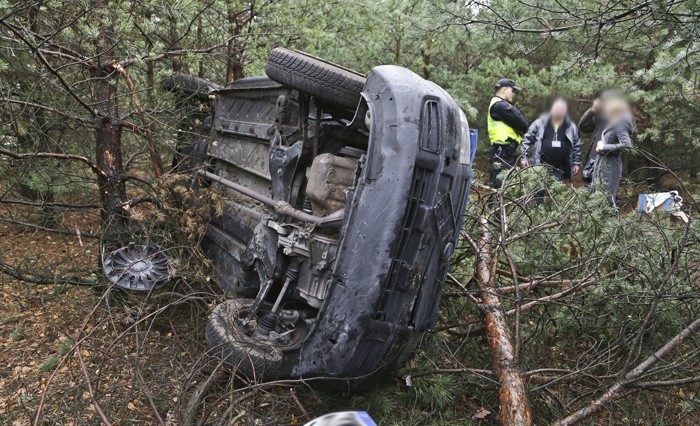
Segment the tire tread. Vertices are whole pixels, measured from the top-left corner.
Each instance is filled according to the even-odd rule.
[[[315,97],[323,101],[338,104],[348,108],[356,108],[366,79],[360,74],[339,66],[305,54],[282,48],[277,48],[272,50],[269,56],[266,68],[266,73],[272,80]]]

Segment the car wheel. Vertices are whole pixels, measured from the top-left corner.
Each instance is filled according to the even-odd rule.
[[[243,325],[241,320],[249,313],[254,301],[253,299],[232,299],[224,302],[215,307],[207,322],[205,334],[210,354],[220,359],[238,373],[252,379],[259,379],[263,377],[274,378],[278,373],[283,353],[275,345],[255,339]]]
[[[266,73],[270,79],[329,103],[341,105],[348,108],[356,108],[359,102],[366,78],[361,74],[332,63],[320,59],[302,52],[279,48],[275,48],[270,53],[266,68]]]

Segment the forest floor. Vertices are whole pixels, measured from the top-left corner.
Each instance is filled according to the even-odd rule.
[[[94,299],[91,288],[54,285],[36,285],[16,280],[6,275],[0,275],[0,409],[2,424],[24,424],[28,422],[58,362],[72,345],[78,335],[91,306],[80,302]],[[53,261],[59,257],[61,265],[66,266],[65,258],[71,258],[75,267],[95,264],[94,245],[81,246],[76,236],[67,236],[27,230],[18,225],[0,224],[0,249],[4,263],[15,265],[24,265],[31,263],[42,270],[54,269]],[[66,384],[61,386],[62,391],[69,392],[75,387],[75,377],[71,377],[68,364],[64,363],[57,370],[52,382]],[[62,398],[67,402],[83,396],[66,394]],[[73,218],[75,224],[79,219]]]
[[[41,406],[41,424],[92,424],[99,418],[93,395],[99,395],[99,403],[109,407],[110,418],[142,424],[156,423],[151,405],[157,405],[164,421],[172,415],[169,411],[179,392],[180,381],[189,371],[187,357],[203,357],[203,336],[197,334],[197,330],[203,330],[204,309],[194,313],[187,305],[171,306],[170,324],[160,321],[138,321],[145,307],[143,297],[121,294],[105,295],[103,285],[98,289],[82,286],[56,284],[42,285],[23,282],[0,273],[0,424],[22,425],[30,423]],[[99,250],[96,240],[74,235],[63,235],[38,231],[14,224],[0,223],[0,251],[4,263],[35,271],[43,271],[44,276],[73,276],[88,278],[97,273]],[[80,229],[83,234],[96,233],[97,215],[81,213],[63,216],[61,224],[62,229]],[[192,342],[177,341],[178,331],[193,338]],[[15,210],[19,221],[23,212]]]
[[[28,284],[0,274],[0,425],[20,426],[33,424],[40,409],[39,424],[85,425],[100,424],[100,409],[113,424],[149,425],[154,424],[178,425],[178,413],[191,391],[191,385],[205,378],[212,369],[207,356],[203,333],[207,310],[206,304],[186,303],[168,307],[150,320],[138,318],[137,311],[155,313],[168,303],[146,306],[142,296],[131,296],[111,306],[102,293],[88,287]],[[426,369],[425,362],[439,362],[439,349],[426,347],[409,364],[371,391],[352,395],[330,393],[284,383],[263,389],[253,397],[252,406],[241,406],[239,425],[300,424],[327,412],[351,409],[367,410],[383,424],[430,425],[464,424],[485,425],[495,424],[496,400],[492,392],[468,386],[450,396],[449,392],[460,385],[447,375],[413,379],[413,388],[406,386],[405,372]],[[20,226],[0,224],[0,253],[13,254],[14,259],[36,258],[39,263],[49,263],[59,252],[61,263],[67,258],[75,259],[73,268],[81,267],[88,271],[96,262],[97,250],[89,243],[81,247],[75,236],[59,236],[25,230]],[[676,404],[669,405],[662,394],[647,400],[637,399],[632,404],[647,401],[648,407],[663,406],[663,419],[675,419],[667,423],[655,423],[655,419],[635,424],[662,424],[695,425],[692,416]],[[214,420],[226,405],[246,397],[240,382],[220,383],[207,412]],[[474,368],[490,368],[482,356],[473,355]],[[603,415],[594,424],[607,424],[610,420]]]
[[[102,413],[115,424],[176,424],[179,409],[191,392],[191,385],[203,379],[214,369],[205,353],[204,326],[208,312],[222,297],[214,285],[192,288],[191,283],[175,282],[165,290],[149,295],[104,292],[105,288],[57,284],[31,284],[0,273],[0,425],[55,424],[78,425],[99,423]],[[304,385],[295,388],[285,383],[261,389],[253,395],[251,403],[240,412],[241,424],[302,424],[314,417],[330,411],[350,409],[368,410],[377,419],[385,419],[385,424],[450,424],[458,418],[460,424],[493,424],[495,420],[495,393],[467,383],[466,388],[448,376],[434,376],[407,386],[405,376],[421,363],[432,364],[440,350],[427,345],[411,363],[370,392],[350,396],[313,390]],[[51,276],[73,276],[88,278],[100,273],[97,269],[99,251],[97,239],[42,232],[19,225],[0,222],[0,261]],[[65,214],[61,219],[60,228],[85,234],[97,234],[97,212]],[[220,385],[207,409],[212,418],[217,417],[217,409],[246,397],[238,383]],[[666,405],[663,418],[674,419],[673,424],[695,424],[679,405]],[[26,211],[7,208],[1,215],[25,222]],[[484,353],[473,353],[474,368],[491,368]],[[461,391],[443,395],[440,390],[451,388]],[[632,209],[634,200],[630,196],[627,209]],[[431,339],[441,342],[437,332]],[[599,418],[600,425],[609,419]]]
[[[214,285],[194,288],[183,282],[176,282],[149,295],[117,291],[105,292],[106,287],[27,283],[0,273],[0,425],[58,424],[73,425],[100,424],[101,410],[113,424],[178,424],[179,413],[194,386],[216,368],[206,353],[204,326],[208,313],[222,297]],[[99,253],[97,240],[82,237],[42,232],[19,225],[0,222],[0,261],[49,276],[72,276],[86,278],[99,273],[96,266]],[[267,413],[268,419],[263,424],[303,424],[310,418],[289,385],[260,389],[252,402],[255,408]],[[60,224],[61,229],[80,229],[82,233],[96,233],[97,214],[64,215]],[[209,415],[216,420],[215,408],[225,407],[230,398],[240,398],[240,384],[220,383]],[[14,208],[12,213],[3,210],[3,216],[21,221],[27,212]],[[315,396],[316,408],[326,404]],[[245,417],[242,424],[249,424]]]

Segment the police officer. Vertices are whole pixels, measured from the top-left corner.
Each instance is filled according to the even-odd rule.
[[[519,147],[522,137],[529,127],[528,122],[519,110],[513,105],[515,96],[521,90],[512,79],[505,78],[498,80],[495,86],[495,95],[491,100],[487,119],[489,139],[491,144],[490,163],[490,178],[492,187],[499,188],[502,183],[498,178],[498,174],[504,170],[514,167],[520,151]]]

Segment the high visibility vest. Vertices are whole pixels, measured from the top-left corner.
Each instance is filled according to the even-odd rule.
[[[511,126],[502,121],[492,119],[490,111],[492,106],[497,102],[503,101],[498,97],[493,97],[490,103],[487,119],[488,134],[491,144],[506,144],[510,143],[509,139],[515,140],[516,142],[520,143],[522,139]]]

